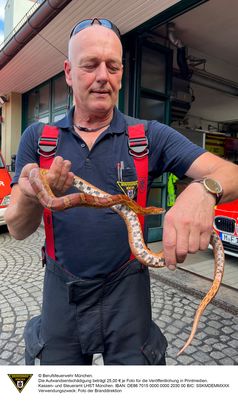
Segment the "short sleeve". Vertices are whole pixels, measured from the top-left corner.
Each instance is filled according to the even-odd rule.
[[[148,134],[150,155],[149,168],[152,176],[159,177],[162,173],[167,172],[173,173],[180,178],[183,177],[186,172],[194,161],[196,159],[206,151],[206,150],[193,143],[179,132],[168,126],[154,121],[149,122]]]
[[[21,137],[16,157],[16,167],[15,174],[12,180],[12,186],[17,183],[23,167],[29,163],[39,163],[39,157],[37,153],[38,139],[42,130],[43,124],[41,123],[34,123],[27,128],[23,133]]]

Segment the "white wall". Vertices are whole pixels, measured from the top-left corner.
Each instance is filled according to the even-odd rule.
[[[4,29],[4,37],[6,38],[12,31],[20,21],[25,15],[30,8],[34,5],[35,1],[29,0],[8,0],[5,7]]]

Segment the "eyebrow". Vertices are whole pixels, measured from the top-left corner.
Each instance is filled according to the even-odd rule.
[[[84,57],[80,60],[80,65],[81,63],[90,62],[88,61],[93,62],[97,62],[102,60],[94,56],[86,56]],[[120,59],[116,58],[112,58],[104,61],[107,63],[113,63],[122,64],[122,61]]]

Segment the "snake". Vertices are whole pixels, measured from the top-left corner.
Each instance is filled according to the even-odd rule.
[[[141,215],[161,214],[165,212],[163,208],[159,208],[154,206],[142,207],[129,197],[123,194],[118,194],[112,195],[96,187],[80,177],[74,175],[73,185],[80,192],[68,194],[60,197],[55,196],[47,180],[47,176],[48,170],[37,167],[35,167],[30,170],[28,179],[39,201],[43,207],[49,209],[54,212],[57,211],[63,211],[70,208],[83,206],[95,208],[110,208],[118,214],[124,220],[127,227],[129,244],[132,252],[136,259],[143,265],[153,268],[160,268],[165,267],[165,260],[163,250],[156,253],[149,249],[144,242],[143,234],[138,216]],[[200,303],[195,314],[190,334],[184,345],[177,354],[178,357],[191,343],[196,333],[201,316],[208,305],[215,297],[220,287],[223,278],[225,261],[224,250],[221,240],[215,231],[213,231],[210,240],[210,244],[212,247],[215,261],[213,282],[210,288]]]

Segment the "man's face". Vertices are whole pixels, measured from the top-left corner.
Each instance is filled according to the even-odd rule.
[[[69,54],[70,61],[65,61],[65,71],[67,84],[72,87],[76,106],[80,111],[92,115],[102,115],[110,112],[116,104],[118,98],[118,94],[121,87],[121,81],[123,68],[122,65],[122,49],[120,41],[113,31],[107,28],[96,25],[79,32],[71,40],[69,50]]]

